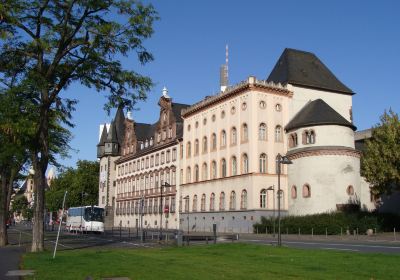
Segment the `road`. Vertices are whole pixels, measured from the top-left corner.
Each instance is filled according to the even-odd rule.
[[[359,240],[336,240],[327,238],[326,240],[314,238],[314,239],[309,238],[307,239],[303,237],[301,240],[292,238],[282,240],[282,246],[297,248],[308,249],[320,249],[325,250],[346,251],[350,252],[371,253],[400,254],[400,241],[389,241]],[[240,241],[249,243],[262,244],[276,246],[277,244],[277,239],[268,237],[262,238],[252,238],[252,236],[243,236]]]

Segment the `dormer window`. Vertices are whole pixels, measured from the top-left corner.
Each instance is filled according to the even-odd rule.
[[[159,143],[161,140],[161,132],[158,132],[157,137],[157,142]]]
[[[144,146],[143,142],[141,142],[140,147],[142,150],[144,147]]]
[[[170,127],[168,131],[168,138],[172,138],[172,127]]]
[[[148,140],[146,140],[145,143],[145,148],[147,148],[149,144]]]
[[[166,122],[167,118],[167,114],[165,111],[163,114],[163,121]]]
[[[153,146],[153,138],[150,138],[150,146]]]

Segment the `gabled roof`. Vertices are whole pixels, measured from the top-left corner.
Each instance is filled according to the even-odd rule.
[[[356,130],[355,126],[338,113],[331,107],[321,99],[317,99],[308,103],[294,116],[290,122],[286,125],[285,130],[289,131],[303,127],[315,126],[326,125],[333,125],[346,126],[354,130]]]
[[[176,120],[176,122],[183,122],[183,120],[181,116],[181,112],[183,108],[184,109],[190,107],[190,105],[186,104],[176,103],[172,103],[172,109],[174,116]]]
[[[331,91],[347,94],[354,94],[354,92],[341,82],[322,62],[315,54],[308,52],[286,48],[280,57],[267,79],[267,81],[284,84],[290,84]]]

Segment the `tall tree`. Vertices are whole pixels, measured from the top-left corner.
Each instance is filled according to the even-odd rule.
[[[399,116],[390,109],[389,112],[385,112],[380,118],[380,123],[373,128],[372,137],[366,141],[361,164],[362,168],[362,174],[373,187],[373,192],[376,194],[389,194],[395,190],[400,190],[400,125]]]
[[[0,38],[3,38],[0,56],[4,55],[25,62],[22,83],[29,86],[35,94],[28,93],[31,101],[38,109],[38,122],[35,128],[35,135],[32,147],[31,159],[34,170],[35,197],[34,222],[32,238],[32,251],[43,251],[44,231],[43,222],[45,174],[49,161],[49,126],[52,112],[57,112],[59,118],[68,124],[75,101],[68,98],[62,98],[60,93],[73,82],[78,81],[82,84],[100,91],[108,91],[108,103],[104,106],[107,110],[120,105],[132,108],[138,99],[144,99],[152,84],[151,79],[131,70],[124,69],[119,59],[122,56],[128,56],[131,52],[135,52],[140,63],[144,64],[152,60],[152,56],[143,45],[143,40],[150,37],[153,32],[152,26],[157,15],[152,5],[145,5],[135,0],[3,0],[0,6]]]
[[[64,191],[68,189],[68,194],[66,203],[67,207],[74,207],[84,205],[98,205],[99,165],[98,161],[88,161],[84,160],[77,162],[77,168],[69,168],[63,172],[52,182],[51,187],[46,193],[46,208],[53,211],[61,210]]]

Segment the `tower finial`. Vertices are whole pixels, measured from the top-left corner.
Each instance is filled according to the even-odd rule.
[[[162,92],[164,98],[170,99],[170,96],[168,94],[168,90],[164,85]]]

